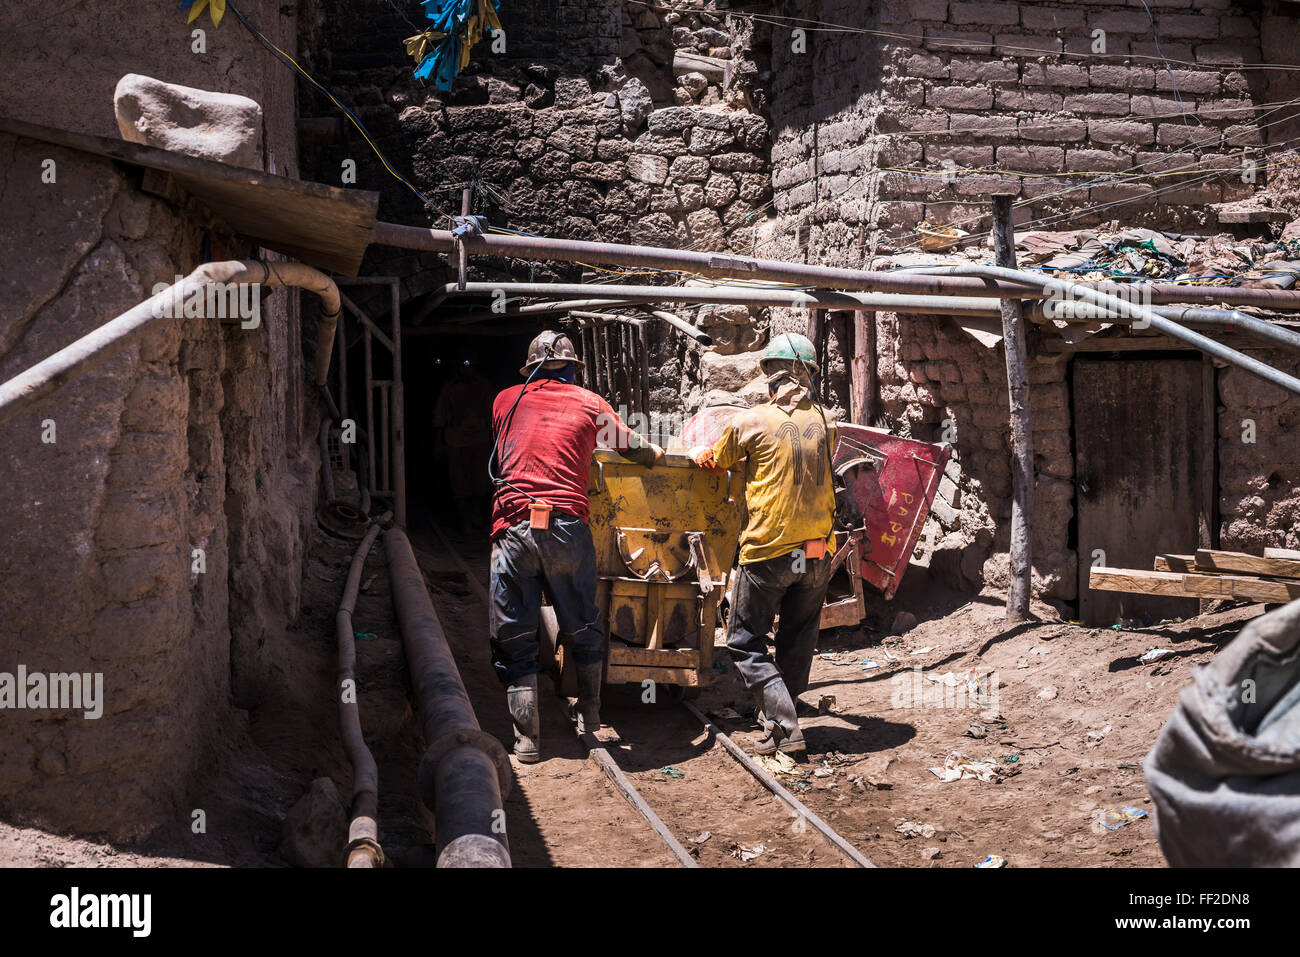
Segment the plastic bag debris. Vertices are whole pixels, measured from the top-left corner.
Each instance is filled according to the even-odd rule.
[[[762,767],[774,774],[793,774],[796,768],[796,764],[793,758],[781,751],[778,751],[771,755],[760,755],[756,758]]]
[[[767,850],[766,846],[760,843],[749,847],[737,844],[732,848],[731,855],[745,862],[754,860]]]
[[[659,769],[659,773],[663,774],[671,778],[683,778],[685,773],[672,766],[666,766]]]
[[[1004,857],[990,854],[982,861],[974,865],[975,868],[1001,868],[1006,865],[1006,861]]]
[[[1116,808],[1108,808],[1097,813],[1096,820],[1104,829],[1113,831],[1148,816],[1148,812],[1133,806],[1120,806]]]
[[[917,226],[917,231],[921,237],[920,243],[923,249],[929,251],[941,251],[950,249],[957,245],[961,239],[971,234],[955,226],[949,226],[933,223],[927,220],[922,220]]]
[[[1166,656],[1174,653],[1172,650],[1155,647],[1138,657],[1138,661],[1145,663],[1157,660]]]
[[[691,843],[698,844],[702,844],[711,838],[712,834],[708,831],[704,831],[690,838]]]
[[[873,660],[869,659],[864,659],[857,662],[862,666],[862,670],[872,670],[877,669],[881,666]]]
[[[988,782],[997,782],[1001,779],[991,759],[970,759],[957,751],[952,751],[942,767],[929,768],[930,772],[940,779],[943,784],[968,778]]]

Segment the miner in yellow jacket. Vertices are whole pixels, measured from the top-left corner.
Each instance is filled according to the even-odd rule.
[[[835,502],[831,461],[837,433],[813,397],[812,380],[817,371],[815,348],[805,336],[784,332],[774,339],[759,364],[768,377],[769,401],[735,416],[714,446],[691,449],[691,456],[702,468],[725,469],[745,459],[748,520],[740,540],[739,567],[728,624],[727,647],[747,688],[754,694],[764,735],[755,748],[759,753],[805,751],[805,744],[797,720],[795,703],[807,684],[834,553]],[[767,642],[778,610],[781,622],[775,637],[775,657],[769,652]]]

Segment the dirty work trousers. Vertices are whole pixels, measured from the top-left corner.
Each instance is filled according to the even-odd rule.
[[[1201,867],[1300,867],[1300,600],[1292,603],[1250,622],[1207,666],[1192,671],[1193,683],[1182,691],[1179,703],[1143,764],[1146,782],[1156,808],[1155,827],[1160,847],[1170,865]]]
[[[805,561],[803,572],[797,572],[793,554],[788,554],[762,561],[739,565],[728,626],[727,647],[747,689],[759,687],[777,675],[782,676],[793,699],[807,689],[811,662],[819,631],[819,622],[830,576],[831,556]],[[768,651],[767,640],[778,610],[780,614],[780,624],[775,637],[775,657]]]
[[[603,660],[603,635],[596,606],[596,559],[590,528],[579,518],[554,512],[546,529],[531,529],[526,519],[507,528],[494,540],[491,555],[491,580],[489,621],[493,666],[502,683],[508,685],[539,671],[539,614],[544,590],[553,605],[561,635],[571,637],[574,657],[579,665]]]

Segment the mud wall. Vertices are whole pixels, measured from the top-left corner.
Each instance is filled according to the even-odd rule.
[[[188,825],[194,781],[220,739],[277,687],[275,644],[297,614],[303,551],[315,483],[314,413],[305,410],[297,293],[278,289],[263,302],[260,329],[246,330],[211,319],[177,319],[3,426],[0,574],[0,672],[103,674],[102,716],[87,720],[80,709],[0,710],[0,812],[10,818],[122,840],[140,839],[168,822]],[[208,258],[238,258],[251,253],[217,229],[201,229],[205,216],[146,191],[140,172],[94,156],[0,135],[0,214],[6,223],[0,245],[9,272],[0,293],[0,380],[8,378],[131,307]],[[282,174],[296,170],[293,96],[283,68],[228,15],[219,30],[204,19],[188,26],[172,2],[94,4],[56,18],[45,4],[10,4],[5,18],[27,13],[27,25],[1,37],[6,110],[28,121],[117,138],[111,93],[120,75],[129,72],[255,98],[264,106],[266,157]],[[295,32],[291,5],[247,1],[243,11],[290,53]],[[206,27],[207,54],[192,53],[191,30]],[[53,160],[56,179],[44,181],[45,160]],[[203,549],[203,570],[196,570],[194,549]]]

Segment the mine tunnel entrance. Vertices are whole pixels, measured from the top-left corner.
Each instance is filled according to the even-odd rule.
[[[436,523],[449,530],[487,535],[491,487],[486,474],[492,441],[491,404],[501,390],[519,383],[530,339],[548,325],[539,319],[531,331],[513,331],[505,335],[408,334],[403,344],[404,358],[408,521],[414,526]]]

